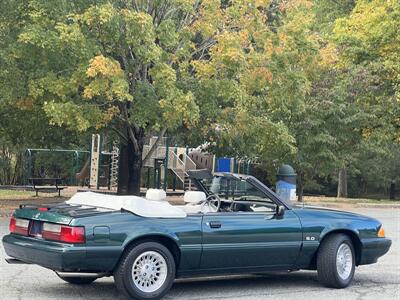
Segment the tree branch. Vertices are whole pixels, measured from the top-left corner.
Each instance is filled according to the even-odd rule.
[[[137,3],[136,0],[132,0],[132,4],[135,10],[138,11],[139,11],[139,8]]]
[[[211,39],[208,39],[199,46],[191,55],[192,57],[199,53],[203,53],[211,47],[216,44],[216,41],[210,38]]]
[[[128,142],[128,138],[122,131],[117,128],[113,126],[109,127],[121,138],[126,142]]]

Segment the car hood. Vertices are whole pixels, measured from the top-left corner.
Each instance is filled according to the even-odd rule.
[[[370,217],[356,213],[330,208],[315,206],[307,205],[301,206],[303,205],[297,205],[293,206],[294,211],[302,212],[300,211],[308,212],[312,214],[324,215],[337,218],[355,219],[359,220],[379,222],[379,221],[371,217]]]

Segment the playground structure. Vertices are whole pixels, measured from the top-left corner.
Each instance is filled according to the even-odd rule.
[[[80,172],[76,174],[76,178],[80,180],[82,186],[86,185],[90,188],[98,189],[101,187],[107,187],[109,190],[117,187],[118,167],[118,161],[119,151],[114,142],[111,152],[106,151],[102,149],[103,143],[101,135],[97,134],[92,134],[92,143],[91,147],[90,158],[86,162]]]
[[[168,172],[170,171],[174,174],[173,189],[175,189],[175,179],[179,180],[184,190],[191,189],[191,182],[188,177],[187,171],[196,169],[197,167],[196,163],[189,157],[189,148],[181,147],[170,147],[168,137],[159,138],[157,137],[152,137],[149,142],[149,144],[144,146],[142,155],[143,159],[143,167],[146,167],[148,172],[147,181],[147,187],[150,187],[150,171],[152,167],[154,172],[153,175],[154,187],[160,188],[162,180],[163,182],[163,188],[166,189],[168,180]],[[149,155],[149,153],[152,148],[152,151]]]
[[[57,178],[65,185],[73,186],[78,185],[84,186],[85,185],[97,189],[104,186],[108,188],[116,187],[116,181],[118,169],[117,150],[113,148],[111,152],[101,151],[102,141],[100,135],[93,135],[92,140],[92,147],[91,151],[79,150],[55,149],[26,149],[24,155],[24,166],[23,171],[24,185],[30,185],[31,178],[42,179]]]
[[[152,137],[148,145],[145,145],[143,151],[143,166],[148,168],[147,187],[150,187],[149,180],[150,169],[153,168],[153,178],[154,180],[153,187],[157,188],[161,188],[161,182],[163,182],[162,186],[165,190],[168,186],[168,171],[172,172],[174,176],[172,186],[175,191],[175,180],[177,178],[184,190],[191,190],[193,187],[188,175],[188,171],[199,169],[207,169],[212,172],[232,172],[246,174],[250,174],[251,167],[255,162],[248,159],[224,158],[217,158],[214,154],[203,152],[198,148],[190,148],[186,147],[170,146],[168,137],[160,138],[156,137]],[[154,147],[153,152],[148,156],[150,150]]]
[[[109,151],[103,150],[103,140],[100,134],[92,134],[91,151],[55,149],[26,149],[25,154],[25,171],[24,176],[26,185],[30,178],[60,178],[64,185],[76,185],[87,186],[92,189],[98,189],[105,187],[109,190],[115,190],[118,184],[119,149],[116,143],[108,144]],[[213,172],[233,172],[245,174],[249,174],[253,161],[233,158],[217,158],[214,154],[203,152],[200,148],[178,147],[177,145],[171,146],[169,137],[154,137],[150,138],[148,143],[143,148],[143,174],[143,186],[148,188],[152,187],[165,189],[169,188],[176,189],[191,190],[193,187],[188,175],[188,171],[198,169],[207,169]]]
[[[184,147],[170,147],[168,137],[164,137],[159,139],[156,137],[152,137],[147,145],[144,145],[142,157],[143,159],[143,166],[147,171],[147,179],[146,186],[162,187],[166,189],[168,178],[170,171],[174,175],[173,180],[174,190],[176,180],[181,183],[183,189],[191,189],[191,183],[188,178],[187,171],[196,169],[197,165],[193,161],[188,154],[190,148]],[[98,189],[105,186],[109,189],[117,189],[118,180],[119,149],[114,142],[111,152],[102,151],[102,141],[101,136],[97,134],[92,134],[92,143],[90,157],[85,163],[80,171],[76,175],[76,180],[82,185],[86,185],[90,188]],[[152,169],[153,171],[153,182],[150,183],[150,175]],[[210,159],[210,155],[206,153],[208,161]]]
[[[76,150],[54,149],[26,149],[24,155],[24,183],[25,185],[29,184],[29,178],[60,178],[67,185],[77,185],[77,180],[76,173],[84,162],[90,155],[90,151]]]
[[[188,171],[198,169],[207,169],[213,172],[235,172],[245,174],[250,174],[250,170],[253,163],[251,160],[247,160],[231,158],[217,158],[214,154],[203,152],[198,148],[171,146],[169,137],[162,137],[152,136],[146,145],[144,145],[142,154],[144,173],[147,173],[143,185],[145,187],[162,188],[166,190],[171,187],[174,191],[178,187],[184,190],[191,190],[193,187],[188,175]],[[108,186],[108,189],[113,189],[117,187],[118,183],[118,174],[119,150],[114,142],[111,152],[102,151],[101,138],[99,135],[93,135],[90,168],[86,165],[86,170],[90,169],[90,180],[89,187],[97,189],[101,186]],[[105,171],[103,177],[104,184],[100,184],[99,178],[99,166],[101,166],[101,161],[106,161],[109,164],[103,164]],[[107,173],[109,177],[109,181],[104,181]],[[110,158],[105,160],[105,156]]]

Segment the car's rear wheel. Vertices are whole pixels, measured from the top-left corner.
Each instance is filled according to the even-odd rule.
[[[114,277],[117,288],[127,296],[136,299],[158,299],[163,297],[172,286],[175,275],[175,261],[170,251],[164,246],[158,243],[152,242],[145,242],[135,246],[126,252],[121,259],[119,266],[114,273]]]
[[[317,255],[317,266],[318,278],[321,283],[327,287],[340,288],[347,287],[351,282],[354,276],[355,266],[355,255],[353,243],[347,235],[343,234],[334,234],[323,241],[322,245],[321,245]]]
[[[56,272],[57,276],[61,279],[71,284],[80,285],[84,285],[89,284],[93,282],[98,278],[96,277],[80,277],[76,276],[72,277],[68,276],[62,276]]]

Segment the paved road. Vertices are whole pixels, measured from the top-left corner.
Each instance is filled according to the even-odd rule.
[[[316,272],[306,271],[301,271],[288,274],[270,274],[263,276],[232,277],[226,278],[177,281],[165,299],[286,299],[321,299],[325,300],[330,299],[389,299],[400,300],[400,209],[355,209],[354,211],[378,218],[383,222],[387,235],[393,239],[393,244],[389,253],[379,260],[378,264],[357,267],[355,277],[352,285],[346,289],[338,290],[323,288],[317,281]],[[116,289],[111,278],[100,279],[91,285],[83,287],[75,287],[60,281],[53,272],[37,266],[27,265],[9,265],[4,262],[4,249],[0,246],[0,299],[120,299]],[[8,221],[0,218],[0,236],[4,235],[8,229]]]

